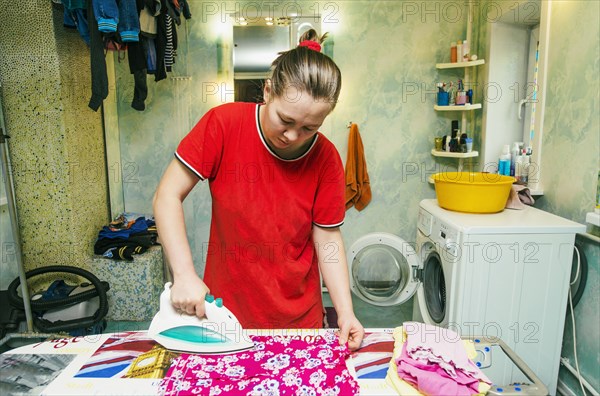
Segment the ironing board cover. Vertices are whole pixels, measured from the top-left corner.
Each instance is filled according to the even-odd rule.
[[[349,355],[348,345],[340,345],[337,337],[333,333],[327,332],[313,337],[287,336],[250,336],[255,345],[253,349],[235,354],[206,356],[200,355],[182,354],[174,360],[160,386],[160,393],[167,395],[183,395],[187,394],[210,395],[297,395],[301,396],[318,395],[357,395],[359,391],[358,384],[346,367],[345,360]]]

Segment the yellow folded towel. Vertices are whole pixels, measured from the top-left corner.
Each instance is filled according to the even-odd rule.
[[[353,206],[359,211],[365,208],[370,202],[372,197],[364,152],[363,144],[356,124],[352,124],[350,129],[345,173],[346,189],[345,194],[346,210]]]

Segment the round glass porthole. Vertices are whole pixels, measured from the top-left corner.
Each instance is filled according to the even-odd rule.
[[[375,302],[380,302],[392,299],[398,295],[405,286],[409,277],[409,266],[404,257],[399,251],[387,245],[381,244],[373,244],[365,247],[356,254],[353,260],[351,274],[356,288],[360,294],[368,300]]]
[[[423,272],[423,279],[422,279],[426,305],[429,315],[434,322],[440,324],[446,316],[446,287],[444,274],[439,255],[435,252],[431,252],[424,263]]]

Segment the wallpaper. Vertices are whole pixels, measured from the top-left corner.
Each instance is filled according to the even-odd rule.
[[[540,208],[581,223],[585,222],[585,214],[592,211],[595,205],[600,159],[600,88],[599,77],[600,55],[600,3],[595,1],[553,1],[552,8],[548,79],[544,128],[542,166],[542,181],[545,195],[539,201]],[[587,282],[580,303],[574,308],[577,340],[577,354],[581,373],[596,390],[600,389],[600,378],[598,368],[600,360],[600,341],[598,334],[600,295],[600,244],[583,237],[577,237],[582,252],[588,264]],[[572,317],[568,313],[565,328],[562,356],[568,357],[571,365],[575,365],[573,348],[574,340]],[[561,367],[560,377],[576,394],[580,394],[579,382],[569,373]],[[583,25],[586,33],[580,32]],[[598,236],[598,227],[594,231]]]
[[[439,7],[437,14],[425,14],[415,2],[363,1],[336,2],[299,2],[292,11],[312,15],[317,9],[323,17],[323,30],[330,33],[326,48],[342,71],[343,85],[338,105],[320,130],[336,145],[344,163],[346,159],[348,133],[347,124],[351,121],[358,125],[363,140],[373,196],[372,202],[361,212],[348,210],[342,231],[347,248],[363,234],[379,231],[394,233],[409,242],[414,242],[419,200],[434,197],[434,188],[427,181],[427,177],[441,170],[456,168],[455,161],[436,161],[430,154],[434,137],[448,133],[452,116],[435,114],[433,108],[437,73],[434,63],[448,61],[450,40],[465,36],[466,16],[449,18]],[[211,106],[234,99],[231,94],[232,79],[223,63],[229,62],[231,39],[230,26],[221,21],[223,9],[212,10],[209,16],[203,3],[191,2],[193,17],[178,28],[181,45],[173,72],[168,80],[155,83],[150,80],[146,112],[138,113],[130,107],[133,79],[123,64],[117,64],[119,125],[123,163],[130,164],[137,176],[123,186],[127,211],[151,212],[151,198],[161,175],[180,139]],[[210,218],[210,197],[207,186],[199,184],[185,203],[189,239],[194,251],[197,269],[202,270],[203,247],[206,243]],[[240,11],[255,12],[250,2],[237,2]],[[283,7],[273,13],[293,12]],[[236,5],[226,5],[225,11],[235,10]]]

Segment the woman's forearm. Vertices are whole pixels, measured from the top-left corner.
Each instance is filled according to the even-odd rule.
[[[338,228],[334,229],[323,229],[316,226],[313,232],[313,238],[317,251],[320,270],[324,281],[329,293],[335,309],[338,315],[353,313],[353,309],[349,285],[348,271],[346,257],[341,233]]]

